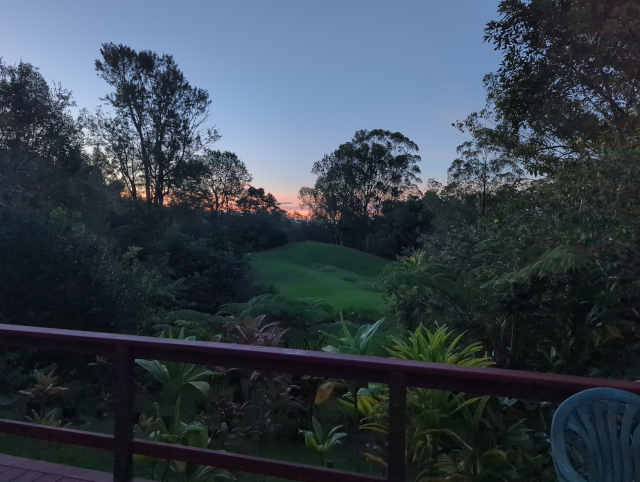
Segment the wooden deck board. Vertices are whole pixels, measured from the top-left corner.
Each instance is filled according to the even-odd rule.
[[[0,482],[110,482],[114,479],[112,474],[98,471],[67,466],[34,460],[0,454]]]
[[[22,475],[13,480],[12,482],[35,482],[36,480],[40,481],[46,474],[42,472],[32,471],[33,470],[28,470]],[[56,477],[58,476],[53,476]]]
[[[38,479],[37,478],[37,482],[57,482],[64,477],[54,474],[44,474],[43,476]],[[16,482],[18,481],[14,481],[12,482]]]
[[[19,477],[27,472],[27,471],[28,470],[14,467],[10,469],[1,474],[0,475],[0,482],[10,482]]]

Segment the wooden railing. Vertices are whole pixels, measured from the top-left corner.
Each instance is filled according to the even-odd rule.
[[[309,482],[343,481],[348,482],[379,482],[387,479],[342,471],[237,454],[133,439],[134,387],[134,359],[141,358],[304,375],[320,376],[389,384],[388,481],[399,482],[405,481],[405,445],[406,387],[419,387],[539,401],[560,402],[577,392],[593,387],[610,387],[640,394],[640,384],[628,382],[489,368],[481,368],[299,350],[275,348],[251,347],[233,344],[191,341],[8,325],[0,324],[0,341],[3,346],[46,349],[115,357],[116,370],[114,436],[60,428],[56,428],[0,419],[0,433],[17,435],[112,451],[114,455],[114,482],[129,482],[132,478],[133,454],[212,466],[256,474]]]

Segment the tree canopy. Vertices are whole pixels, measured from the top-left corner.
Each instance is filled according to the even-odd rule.
[[[48,160],[70,171],[78,170],[83,162],[82,153],[83,139],[80,126],[70,112],[70,107],[75,105],[71,96],[71,92],[58,85],[49,86],[37,68],[28,63],[22,62],[14,66],[6,65],[0,57],[0,149],[6,149],[16,164],[15,169],[20,170],[22,165],[37,156]]]
[[[448,183],[446,188],[448,192],[471,200],[479,216],[484,217],[493,199],[501,188],[506,187],[515,188],[524,178],[524,171],[520,165],[508,157],[488,148],[482,148],[472,141],[467,141],[458,147],[457,151],[460,157],[454,160],[448,170]]]
[[[315,162],[311,172],[318,176],[314,188],[304,187],[299,192],[300,206],[309,208],[313,217],[324,222],[333,227],[336,239],[359,225],[367,224],[373,216],[381,214],[383,207],[420,192],[418,188],[420,170],[417,164],[421,160],[418,154],[418,146],[400,133],[377,129],[371,131],[363,130],[356,132],[352,140],[341,145],[332,153]]]
[[[193,171],[187,165],[208,146],[220,138],[219,131],[206,125],[210,112],[210,100],[207,90],[191,86],[171,55],[161,55],[148,50],[137,52],[126,45],[103,44],[101,49],[102,59],[95,62],[96,71],[114,90],[103,98],[119,119],[106,122],[97,119],[92,125],[96,127],[96,137],[108,142],[110,154],[122,152],[119,143],[126,141],[131,143],[127,151],[139,155],[147,202],[162,206],[185,175]]]
[[[640,54],[640,10],[636,2],[621,0],[503,0],[499,6],[500,19],[488,23],[485,38],[504,54],[500,70],[486,77],[487,108],[454,125],[471,139],[459,147],[460,158],[454,161],[449,171],[449,186],[433,186],[423,199],[434,215],[431,232],[423,233],[418,250],[407,254],[387,279],[398,315],[408,323],[452,323],[482,339],[500,366],[580,374],[637,377],[638,336],[640,332],[638,275],[640,193],[638,101],[638,69]],[[490,211],[482,201],[485,188],[490,192]],[[522,170],[534,175],[526,180]]]
[[[489,22],[485,30],[485,41],[492,43],[504,55],[499,71],[485,76],[488,107],[455,124],[486,145],[498,145],[513,159],[519,159],[532,174],[546,174],[564,160],[575,159],[586,153],[595,153],[603,145],[639,145],[638,100],[640,84],[636,68],[640,60],[640,46],[637,41],[640,30],[640,12],[635,0],[536,0],[530,1],[510,0],[501,2],[498,9],[500,19]]]
[[[235,153],[227,151],[222,152],[218,150],[214,151],[206,149],[199,160],[206,168],[203,180],[204,187],[206,191],[206,203],[208,207],[217,212],[221,210],[228,210],[234,208],[236,203],[240,200],[245,192],[246,186],[252,181],[252,177],[243,161],[239,159]]]

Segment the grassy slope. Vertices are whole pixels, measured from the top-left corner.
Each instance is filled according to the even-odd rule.
[[[303,242],[290,244],[271,250],[250,254],[251,265],[255,268],[257,280],[262,283],[275,285],[282,294],[295,298],[321,298],[339,308],[350,306],[361,308],[374,308],[384,312],[387,308],[380,298],[380,293],[370,291],[369,285],[372,280],[381,273],[388,261],[366,253],[352,249],[323,243]]]

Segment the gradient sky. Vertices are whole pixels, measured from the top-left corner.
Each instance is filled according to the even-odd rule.
[[[212,100],[211,123],[217,125],[223,137],[214,148],[236,152],[254,176],[253,184],[274,193],[278,200],[297,208],[297,193],[300,187],[313,185],[315,177],[310,173],[312,163],[350,139],[357,130],[380,128],[400,132],[418,144],[422,158],[422,179],[446,180],[446,170],[456,155],[455,148],[464,140],[450,124],[484,105],[483,76],[497,69],[501,56],[481,40],[486,22],[497,17],[498,0],[358,0],[110,1],[26,1],[2,2],[2,28],[0,32],[0,57],[11,65],[22,59],[37,66],[46,79],[54,80],[72,91],[79,107],[94,108],[109,88],[93,71],[101,43],[113,42],[173,55],[191,84],[208,90]]]

